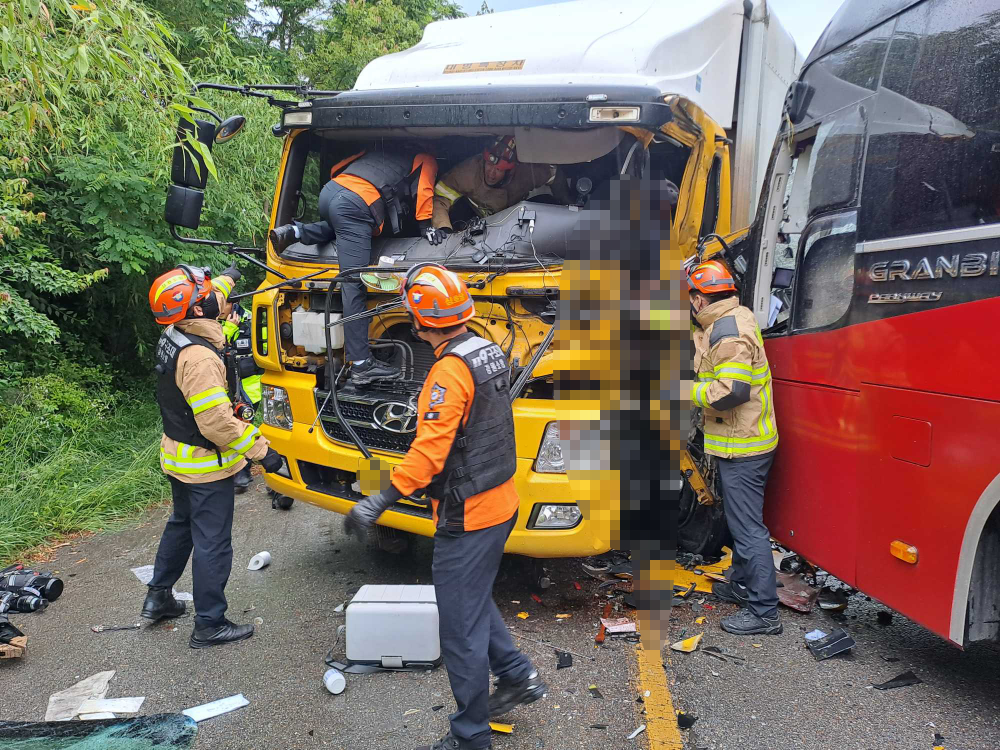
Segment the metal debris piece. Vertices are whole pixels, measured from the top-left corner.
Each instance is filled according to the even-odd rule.
[[[113,625],[102,625],[92,626],[91,630],[96,633],[129,630],[137,630],[141,628],[141,623],[135,623],[135,624],[119,626]]]
[[[841,612],[847,608],[848,604],[848,598],[846,592],[842,589],[833,589],[829,587],[823,587],[820,591],[817,598],[817,603],[821,609],[826,611]]]
[[[557,662],[557,669],[561,669],[571,667],[573,663],[572,656],[570,653],[556,650]]]
[[[817,660],[821,661],[852,649],[856,644],[853,638],[842,628],[834,628],[829,635],[814,641],[808,642],[807,647]]]
[[[923,682],[920,678],[916,676],[912,670],[909,670],[884,683],[872,685],[875,689],[886,690],[907,686],[919,684]]]
[[[640,734],[646,730],[646,724],[641,724],[638,728],[633,731],[627,738],[627,739],[631,740],[636,738]]]
[[[811,612],[819,592],[816,588],[808,585],[799,575],[781,572],[776,572],[776,578],[779,585],[777,590],[779,601],[786,606],[800,612],[807,613]]]

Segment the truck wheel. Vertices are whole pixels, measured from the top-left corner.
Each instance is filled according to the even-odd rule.
[[[694,491],[685,480],[680,495],[678,525],[678,551],[700,555],[707,558],[722,556],[722,546],[731,546],[731,539],[720,498],[717,497],[714,505],[706,506],[698,504]]]
[[[293,498],[281,494],[269,488],[267,491],[272,503],[272,509],[289,510],[292,506],[294,502]]]

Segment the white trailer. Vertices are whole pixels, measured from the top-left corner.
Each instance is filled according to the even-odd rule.
[[[355,91],[390,89],[444,90],[516,87],[584,88],[599,103],[603,88],[621,86],[655,87],[663,96],[678,95],[696,104],[730,135],[732,142],[732,226],[743,227],[750,223],[780,118],[785,94],[802,63],[794,42],[763,0],[617,0],[579,0],[433,23],[426,27],[421,42],[409,49],[374,60],[360,73]]]

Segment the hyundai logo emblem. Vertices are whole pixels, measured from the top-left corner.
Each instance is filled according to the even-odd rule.
[[[417,424],[417,410],[415,405],[396,402],[386,402],[377,406],[374,411],[374,419],[382,429],[396,434],[406,434],[415,432]]]

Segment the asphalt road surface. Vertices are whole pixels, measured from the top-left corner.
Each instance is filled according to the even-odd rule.
[[[314,748],[401,749],[435,741],[448,731],[447,715],[454,707],[444,667],[428,672],[347,676],[347,691],[335,697],[322,686],[326,654],[343,655],[343,640],[336,646],[337,628],[345,618],[333,610],[363,583],[430,583],[431,540],[419,539],[409,553],[397,557],[342,536],[340,516],[297,502],[289,512],[272,510],[258,478],[250,492],[237,498],[233,571],[227,591],[230,618],[239,623],[262,617],[254,637],[246,642],[203,650],[189,649],[191,617],[134,631],[92,633],[93,624],[119,625],[137,622],[145,589],[129,569],[152,563],[169,506],[156,507],[133,527],[117,533],[98,535],[56,550],[46,568],[59,571],[67,584],[64,595],[43,612],[12,619],[30,637],[25,658],[0,662],[0,719],[42,721],[49,695],[101,670],[116,670],[106,697],[146,696],[141,714],[172,712],[239,693],[249,698],[250,706],[201,723],[195,748],[252,750]],[[515,710],[503,720],[515,725],[513,735],[494,734],[494,747],[503,750],[641,748],[645,738],[625,739],[643,720],[631,680],[635,669],[635,647],[620,641],[595,650],[593,640],[601,604],[593,597],[598,583],[584,574],[577,561],[555,561],[550,568],[553,586],[541,594],[544,606],[531,600],[532,579],[514,558],[503,567],[494,593],[508,624],[518,633],[577,652],[572,667],[557,670],[554,648],[519,639],[520,646],[535,661],[551,688],[546,700]],[[261,572],[245,570],[251,555],[267,549],[274,561]],[[175,588],[191,591],[189,570]],[[587,687],[596,684],[603,698],[593,698]],[[523,610],[531,614],[525,621],[516,616]],[[557,620],[555,614],[572,614],[570,619]]]
[[[897,614],[888,626],[879,623],[878,614],[889,610],[861,595],[852,596],[843,622],[818,609],[807,615],[780,607],[785,632],[779,636],[736,637],[722,632],[717,625],[721,617],[736,611],[736,605],[714,602],[717,608],[694,613],[688,605],[673,608],[672,636],[704,634],[701,647],[715,645],[744,658],[723,662],[704,653],[687,654],[663,650],[674,706],[699,717],[684,739],[688,748],[763,750],[786,748],[873,750],[930,750],[941,745],[948,750],[995,750],[1000,747],[1000,648],[976,645],[964,653]],[[805,647],[804,634],[816,628],[828,633],[835,627],[844,627],[857,643],[851,652],[818,663]],[[872,688],[893,678],[911,669],[923,683],[884,691]],[[702,626],[693,623],[700,614],[707,618]]]

